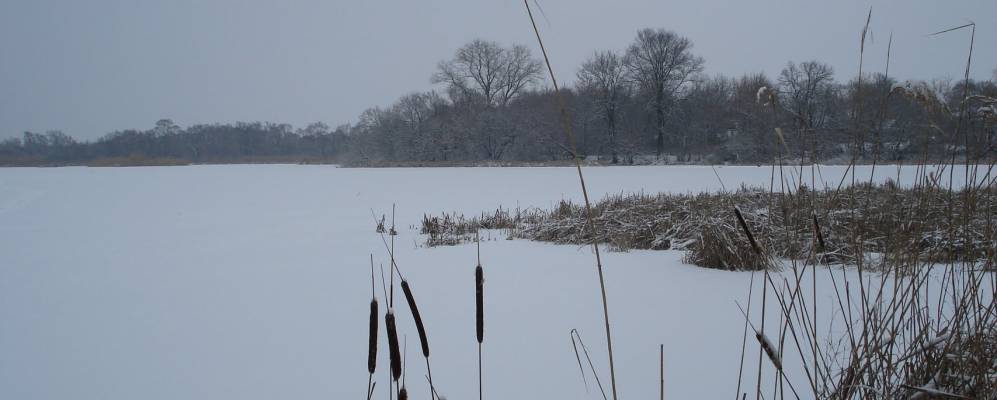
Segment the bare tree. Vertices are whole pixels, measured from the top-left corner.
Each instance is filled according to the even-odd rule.
[[[494,42],[477,39],[458,49],[451,60],[442,61],[438,64],[437,71],[432,78],[432,83],[442,83],[447,85],[454,102],[479,100],[486,106],[504,106],[526,88],[541,79],[542,64],[532,56],[527,47],[515,45],[507,49]]]
[[[431,119],[442,111],[444,100],[434,91],[430,92],[417,92],[406,95],[399,99],[391,109],[398,117],[401,123],[400,129],[403,133],[401,143],[410,159],[429,160],[436,158],[440,143],[439,131],[432,128]]]
[[[447,85],[455,102],[462,101],[468,101],[478,96],[483,96],[485,103],[492,103],[500,78],[501,63],[503,49],[496,43],[477,39],[457,49],[453,59],[442,61],[437,65],[438,72],[432,76],[432,83],[443,83]]]
[[[156,122],[155,126],[152,131],[155,136],[165,136],[177,134],[183,130],[170,119],[161,119]]]
[[[646,93],[650,95],[655,116],[657,132],[656,147],[656,154],[660,157],[663,151],[667,99],[674,97],[693,75],[703,69],[703,59],[691,53],[692,41],[673,32],[661,29],[655,30],[649,28],[639,31],[637,37],[627,50],[624,60],[629,76]]]
[[[780,104],[791,114],[797,128],[801,163],[805,159],[807,136],[809,133],[809,150],[811,162],[816,162],[819,147],[834,140],[827,135],[818,135],[818,131],[824,128],[835,111],[834,102],[837,98],[836,87],[833,78],[833,69],[828,65],[815,60],[804,62],[798,65],[791,62],[781,71],[779,79],[780,93]],[[825,142],[818,144],[819,140]],[[854,145],[859,146],[856,141]]]
[[[401,97],[395,104],[393,108],[401,117],[404,122],[409,125],[414,127],[424,123],[436,112],[441,105],[442,100],[436,92],[417,92],[408,94]]]
[[[734,79],[720,75],[713,77],[700,77],[694,80],[682,100],[676,107],[671,122],[679,124],[673,128],[677,133],[678,145],[683,153],[690,156],[698,152],[702,153],[705,147],[725,141],[735,134],[736,126],[733,122],[733,116],[731,104],[734,95],[735,85]]]
[[[784,107],[793,114],[794,119],[802,130],[809,131],[822,128],[827,121],[830,114],[834,91],[833,70],[829,65],[816,61],[807,61],[798,65],[791,62],[781,71],[779,79],[781,101]]]
[[[622,58],[612,51],[597,52],[583,64],[577,74],[579,88],[592,94],[598,106],[601,110],[606,123],[610,150],[612,157],[612,163],[616,164],[618,160],[616,144],[616,127],[617,115],[620,103],[627,94],[629,87],[626,77],[626,70],[622,62]]]
[[[532,84],[542,79],[542,65],[540,61],[532,56],[531,52],[527,47],[520,45],[514,45],[509,49],[505,50],[504,55],[503,72],[499,87],[499,98],[501,105],[505,105],[527,87]]]

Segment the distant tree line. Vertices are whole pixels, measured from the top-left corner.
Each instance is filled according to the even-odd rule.
[[[326,161],[337,160],[348,147],[347,126],[333,130],[323,123],[313,123],[302,129],[294,130],[289,124],[262,123],[258,122],[250,123],[195,125],[183,129],[167,118],[157,122],[152,129],[115,131],[91,142],[79,142],[59,131],[51,131],[44,134],[25,132],[22,137],[0,141],[0,164],[19,165],[107,164],[112,165],[209,163],[289,161]]]
[[[704,59],[694,54],[691,40],[666,30],[643,29],[623,50],[597,50],[578,68],[575,85],[561,90],[568,113],[561,115],[555,95],[545,80],[546,67],[525,45],[504,46],[492,41],[475,40],[457,49],[452,58],[440,62],[430,79],[440,90],[407,94],[389,106],[364,110],[355,124],[331,128],[320,121],[298,129],[286,124],[256,122],[179,127],[168,119],[158,121],[152,129],[115,131],[93,141],[80,142],[59,131],[42,133],[24,132],[22,137],[0,141],[0,165],[227,163],[234,162],[333,162],[356,165],[435,164],[564,160],[572,157],[561,126],[562,118],[571,126],[581,156],[606,163],[699,162],[763,163],[782,158],[821,162],[872,161],[938,160],[953,156],[962,159],[994,159],[997,71],[989,81],[941,80],[901,83],[881,73],[868,74],[843,82],[836,81],[831,66],[818,61],[790,62],[774,79],[758,73],[734,77],[703,74]]]

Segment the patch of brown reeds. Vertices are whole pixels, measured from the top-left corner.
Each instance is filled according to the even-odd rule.
[[[471,239],[476,229],[499,229],[507,231],[510,237],[566,244],[585,244],[595,240],[618,250],[641,249],[674,249],[687,251],[686,261],[700,266],[734,270],[759,269],[767,264],[742,237],[730,205],[736,205],[752,228],[760,245],[774,258],[805,259],[815,249],[812,235],[815,219],[820,221],[823,262],[854,264],[872,252],[887,257],[928,259],[938,262],[950,260],[978,260],[991,257],[997,244],[994,234],[985,228],[992,213],[980,202],[995,195],[993,187],[974,187],[954,192],[931,185],[902,188],[891,182],[878,185],[860,184],[836,190],[812,190],[804,186],[792,193],[771,192],[767,189],[743,187],[733,192],[686,194],[635,194],[610,196],[592,205],[594,230],[586,228],[587,219],[581,206],[564,200],[551,210],[530,209],[525,211],[502,209],[472,217],[448,213],[424,217],[421,229],[429,246],[461,243]],[[949,209],[965,213],[959,218],[949,218]]]

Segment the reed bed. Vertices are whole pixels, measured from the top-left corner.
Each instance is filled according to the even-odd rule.
[[[551,209],[508,210],[503,208],[471,217],[448,213],[423,218],[421,228],[427,246],[452,245],[470,241],[476,229],[497,229],[505,231],[509,237],[565,244],[586,244],[596,241],[621,251],[633,249],[686,250],[686,262],[705,267],[732,270],[759,269],[769,264],[766,258],[753,251],[751,243],[744,239],[731,205],[736,205],[769,257],[803,259],[816,249],[813,236],[815,221],[819,219],[823,262],[853,265],[873,255],[903,259],[915,253],[922,259],[938,262],[993,258],[997,241],[987,222],[995,216],[985,202],[994,197],[994,187],[979,187],[954,192],[933,186],[901,187],[891,182],[878,185],[862,184],[837,190],[811,190],[805,186],[792,193],[773,192],[763,188],[743,187],[731,192],[691,194],[635,194],[610,196],[592,205],[594,229],[587,229],[584,209],[575,203],[563,201]],[[957,218],[950,218],[950,210],[958,210]]]
[[[995,242],[994,160],[982,157],[957,165],[954,151],[949,164],[931,167],[921,158],[912,188],[901,189],[893,185],[857,185],[855,170],[851,169],[851,188],[830,190],[830,201],[820,201],[814,192],[809,205],[804,201],[791,210],[811,212],[812,227],[808,233],[796,222],[782,226],[783,239],[812,247],[787,258],[789,272],[776,276],[765,269],[761,296],[758,354],[779,355],[780,364],[773,363],[776,379],[769,385],[762,385],[763,368],[760,362],[753,392],[755,398],[801,398],[795,386],[809,399],[997,399],[997,274],[994,270]],[[910,86],[890,89],[892,94],[911,96],[927,109],[937,109],[941,116],[958,120],[949,138],[952,144],[963,138],[968,148],[969,134],[965,129],[970,64],[976,25],[971,23],[929,35],[933,36],[959,30],[971,30],[963,97],[958,113],[943,107],[926,91]],[[830,276],[834,291],[831,302],[818,297],[817,274]],[[765,331],[766,308],[777,308],[778,326]],[[964,168],[966,177],[961,190],[953,190],[953,169]],[[866,33],[872,16],[871,9],[861,36],[860,76]],[[782,369],[788,359],[797,375],[790,379]],[[744,376],[740,372],[737,398],[747,398],[749,390],[741,391]],[[823,313],[829,312],[837,318],[818,318],[819,303]],[[744,315],[747,323],[753,327],[750,307]],[[766,250],[770,256],[780,251],[779,247]],[[796,194],[807,193],[802,186],[797,186]],[[747,341],[742,342],[742,355],[748,349]],[[840,269],[828,266],[833,263],[844,263]],[[855,137],[856,146],[865,138]],[[778,338],[773,343],[761,338]],[[994,121],[980,120],[983,126]]]
[[[800,233],[818,246],[806,258],[786,260],[784,274],[764,272],[762,294],[748,297],[761,297],[760,316],[744,315],[758,339],[758,353],[766,355],[777,378],[769,387],[762,384],[762,364],[754,390],[755,398],[814,398],[818,399],[919,398],[996,399],[997,393],[997,302],[994,294],[997,287],[992,240],[994,207],[992,193],[987,193],[981,206],[987,224],[973,225],[969,206],[950,208],[946,220],[960,221],[926,234],[910,234],[909,227],[925,221],[900,221],[899,233],[908,233],[886,243],[883,256],[873,259],[856,259],[838,268],[826,264],[831,258],[820,247],[817,234],[821,226],[808,233]],[[875,242],[866,240],[880,224],[870,220],[854,228],[852,241],[858,250]],[[817,276],[830,276],[833,290],[830,301],[818,299]],[[783,374],[783,365],[792,365],[796,376],[793,380]],[[941,197],[970,198],[983,193],[977,191]],[[987,232],[980,241],[972,239],[977,228]],[[765,328],[764,320],[778,320],[777,326]],[[747,397],[752,391],[738,392],[738,398]],[[763,320],[760,330],[751,321]],[[922,196],[931,197],[931,191],[922,191]],[[765,317],[765,309],[776,314]],[[917,209],[917,203],[905,203]]]

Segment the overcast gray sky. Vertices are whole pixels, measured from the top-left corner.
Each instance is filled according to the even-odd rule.
[[[151,127],[159,118],[170,118],[184,127],[196,123],[247,121],[287,122],[299,126],[320,120],[333,126],[352,121],[367,107],[389,104],[404,93],[432,89],[429,79],[437,62],[474,37],[537,48],[522,2],[514,0],[471,1],[197,0],[142,1],[106,0],[3,0],[0,4],[0,137],[18,136],[25,130],[40,131],[56,129],[87,140],[117,129]],[[882,71],[889,34],[895,34],[890,74],[906,80],[962,76],[969,39],[969,31],[928,38],[925,34],[973,20],[978,24],[972,76],[988,80],[997,66],[997,0],[940,1],[770,0],[616,1],[540,0],[548,21],[539,20],[559,79],[571,83],[576,67],[596,49],[623,49],[641,27],[668,28],[692,39],[695,52],[705,58],[707,73],[737,74],[763,71],[773,78],[787,62],[820,59],[834,66],[838,80],[846,80],[857,72],[859,33],[870,5],[873,10],[871,44],[867,45],[867,70]]]

